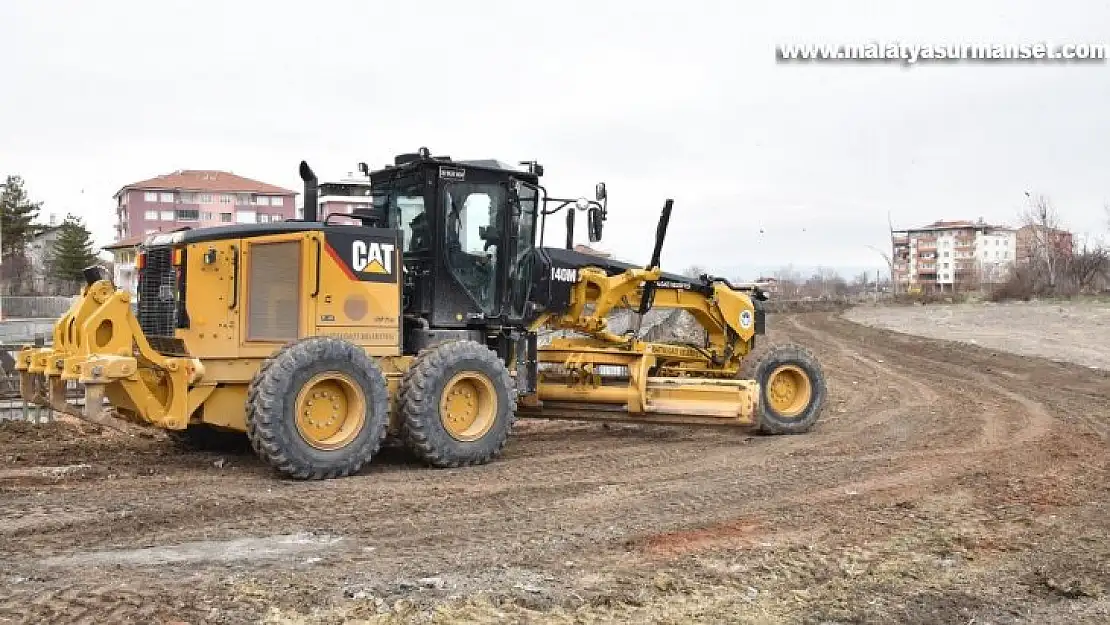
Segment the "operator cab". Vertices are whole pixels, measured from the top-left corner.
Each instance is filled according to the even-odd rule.
[[[404,313],[407,320],[436,329],[479,329],[485,331],[519,328],[529,315],[528,305],[537,235],[548,202],[567,201],[548,199],[539,183],[543,167],[530,161],[523,170],[495,160],[456,161],[447,156],[433,156],[423,147],[418,153],[397,155],[393,164],[372,172],[364,164],[359,166],[370,178],[373,209],[365,217],[401,231],[404,272]],[[600,235],[603,206],[587,202],[592,210],[591,240]]]

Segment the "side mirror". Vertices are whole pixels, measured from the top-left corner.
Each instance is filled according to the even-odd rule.
[[[598,182],[595,188],[595,198],[599,203],[607,198],[607,194],[606,187],[604,182]]]
[[[602,237],[603,223],[604,219],[601,208],[594,206],[589,209],[587,216],[587,225],[588,237],[590,242],[596,242],[600,241]]]

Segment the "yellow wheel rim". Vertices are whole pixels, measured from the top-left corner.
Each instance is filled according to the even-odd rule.
[[[448,434],[457,440],[464,441],[472,441],[480,438],[488,432],[493,425],[497,412],[497,397],[493,385],[485,376],[475,372],[460,372],[451,378],[445,386],[440,403],[440,414],[443,425]]]
[[[808,375],[800,368],[794,365],[782,365],[774,370],[768,378],[766,393],[769,405],[778,414],[785,417],[793,417],[802,413],[810,403],[813,391],[811,382]]]
[[[323,450],[332,450],[344,447],[357,437],[366,420],[366,402],[361,389],[353,379],[346,374],[335,372],[324,372],[314,376],[305,384],[296,399],[296,423],[299,434],[312,447]]]

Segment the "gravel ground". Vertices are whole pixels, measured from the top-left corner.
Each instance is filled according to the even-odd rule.
[[[936,305],[904,307],[857,307],[846,312],[843,317],[859,323],[925,337],[959,341],[1027,356],[1034,356],[1110,370],[1110,303],[1103,302],[1057,303],[1032,302],[1028,303]]]

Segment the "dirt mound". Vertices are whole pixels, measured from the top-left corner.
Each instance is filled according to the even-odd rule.
[[[0,421],[0,448],[9,448],[13,446],[38,443],[64,443],[88,437],[90,428],[86,428],[74,423],[59,421],[38,424],[24,421]]]

